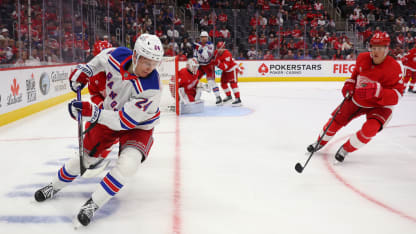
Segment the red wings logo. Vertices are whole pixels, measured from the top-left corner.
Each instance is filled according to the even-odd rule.
[[[13,85],[12,83],[11,89],[13,96],[17,96],[19,92],[19,84],[17,84],[17,81],[15,77],[13,80]]]
[[[264,75],[269,72],[269,70],[267,66],[263,63],[259,68],[258,71],[260,73],[263,75]]]

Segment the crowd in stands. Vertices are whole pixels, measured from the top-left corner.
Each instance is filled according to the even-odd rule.
[[[167,56],[179,55],[183,60],[193,56],[193,38],[188,34],[189,24],[185,27],[183,20],[190,19],[197,27],[197,32],[204,30],[208,32],[213,41],[226,41],[226,47],[231,50],[238,59],[355,59],[357,55],[356,43],[367,43],[371,35],[377,31],[386,31],[392,36],[393,56],[400,57],[416,43],[416,2],[410,0],[384,1],[360,0],[334,1],[334,7],[340,8],[344,18],[353,26],[359,36],[354,38],[354,34],[338,31],[335,22],[320,1],[314,0],[193,0],[179,1],[178,7],[183,7],[185,15],[180,15],[178,8],[164,4],[157,4],[150,0],[105,0],[85,1],[81,9],[79,1],[31,0],[30,36],[29,32],[28,1],[20,1],[20,20],[17,0],[0,0],[0,64],[38,65],[42,63],[79,62],[91,57],[94,42],[109,34],[108,40],[116,47],[121,45],[132,48],[137,37],[143,33],[153,33],[161,38]],[[96,18],[97,24],[90,19]],[[198,41],[198,33],[194,39]]]
[[[342,13],[342,16],[348,20],[349,24],[354,26],[360,36],[360,39],[367,45],[372,34],[381,31],[386,31],[392,39],[391,46],[392,51],[391,53],[395,58],[400,58],[410,49],[414,47],[416,40],[416,1],[412,0],[394,0],[396,1],[384,0],[379,1],[371,0],[338,0],[334,2],[334,6],[340,8]]]

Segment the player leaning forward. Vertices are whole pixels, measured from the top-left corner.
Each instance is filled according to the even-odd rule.
[[[112,51],[104,50],[85,65],[78,65],[77,69],[70,75],[71,88],[82,87],[88,82],[88,78],[97,73],[105,71],[107,75],[106,94],[103,105],[103,109],[99,109],[94,103],[73,101],[69,105],[69,110],[72,117],[77,116],[77,111],[81,112],[84,119],[92,123],[98,123],[85,136],[84,140],[85,164],[86,168],[93,166],[104,156],[104,152],[118,139],[120,144],[119,155],[116,166],[108,172],[92,195],[82,207],[74,221],[80,223],[85,226],[89,224],[95,212],[117,194],[135,173],[142,162],[146,159],[153,142],[153,128],[159,121],[159,106],[161,94],[159,75],[155,68],[162,61],[163,49],[159,38],[153,35],[143,34],[137,39],[133,51],[123,47],[118,48]],[[52,198],[60,190],[71,183],[80,173],[80,166],[79,157],[75,157],[64,164],[59,170],[56,176],[49,185],[35,192],[35,200],[42,201]]]
[[[348,94],[347,99],[341,107],[333,122],[324,136],[322,132],[319,137],[323,137],[321,142],[317,147],[315,142],[307,147],[309,152],[320,150],[340,129],[348,124],[353,119],[366,114],[366,120],[359,131],[350,137],[337,151],[335,157],[336,162],[342,162],[347,154],[355,151],[366,144],[379,132],[384,128],[391,118],[393,107],[396,105],[403,94],[404,88],[402,80],[401,67],[392,57],[387,55],[389,51],[390,38],[388,34],[384,32],[380,32],[373,35],[370,41],[370,52],[361,53],[357,58],[356,62],[356,66],[350,78],[346,80],[342,90],[344,97]],[[324,127],[325,130],[332,119],[332,116]],[[335,111],[332,114],[334,117]]]

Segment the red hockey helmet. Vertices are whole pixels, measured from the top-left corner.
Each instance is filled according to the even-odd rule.
[[[109,42],[105,40],[101,41],[97,41],[94,45],[94,49],[93,54],[94,56],[98,55],[101,51],[107,48],[111,48],[112,46],[113,45]]]
[[[372,46],[376,45],[385,46],[389,46],[390,42],[390,38],[389,35],[385,32],[378,32],[374,34],[370,41],[370,45]]]
[[[221,49],[225,47],[225,42],[221,41],[218,42],[216,47],[218,48],[216,49]]]

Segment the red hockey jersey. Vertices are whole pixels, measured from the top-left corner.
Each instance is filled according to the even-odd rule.
[[[390,56],[387,56],[383,62],[377,65],[373,64],[372,59],[370,56],[370,52],[360,53],[356,61],[356,66],[350,78],[344,83],[355,82],[355,90],[360,84],[364,83],[379,82],[382,88],[379,98],[374,97],[370,99],[360,99],[357,95],[353,94],[353,102],[359,106],[366,108],[379,107],[384,107],[396,105],[403,94],[404,88],[401,68],[397,61]]]
[[[191,90],[196,89],[197,83],[198,85],[198,77],[190,72],[189,72],[187,68],[182,68],[178,73],[179,77],[178,81],[180,89],[182,86],[183,88],[184,86],[185,90]]]
[[[407,69],[411,70],[412,71],[416,71],[416,48],[414,48],[410,50],[402,59],[403,66]]]
[[[230,53],[226,48],[220,56],[217,49],[214,53],[214,58],[215,58],[214,62],[215,66],[216,66],[223,71],[228,72],[230,72],[234,70],[238,67],[238,65],[233,58],[231,53]]]

